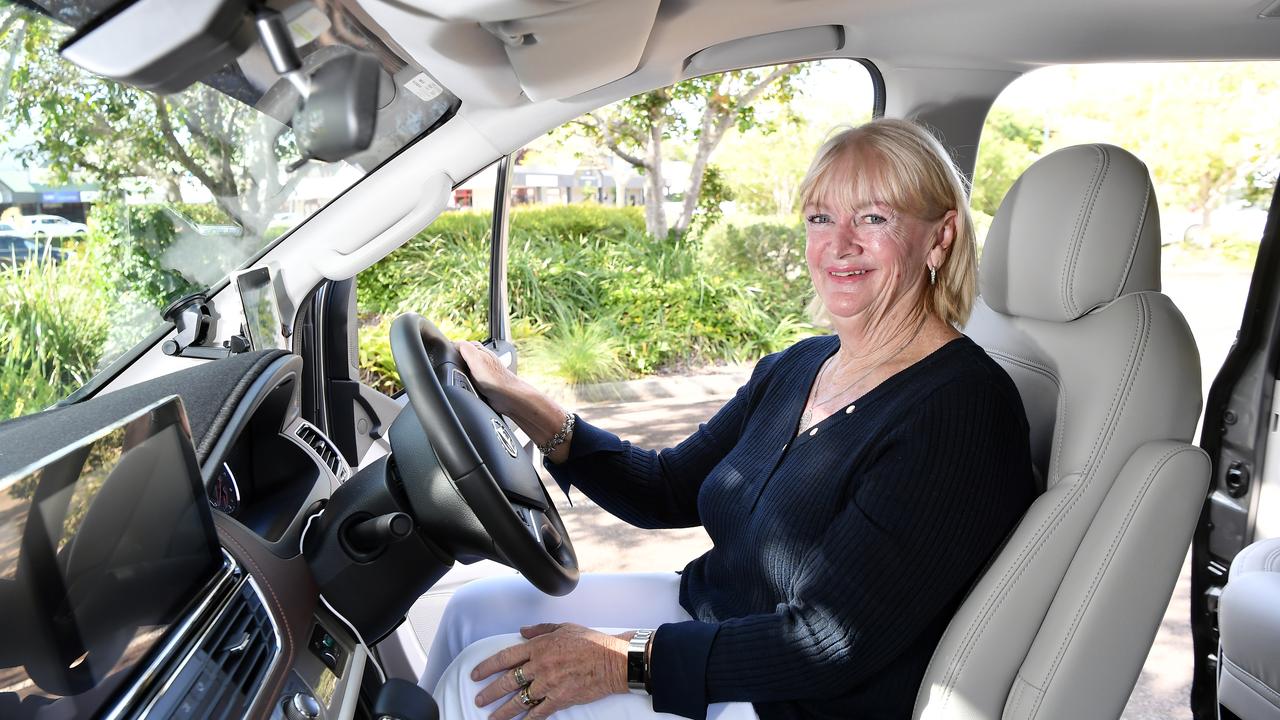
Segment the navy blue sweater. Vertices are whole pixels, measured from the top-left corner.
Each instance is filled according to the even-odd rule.
[[[749,382],[718,413],[678,446],[658,452],[641,449],[583,421],[578,423],[567,462],[550,468],[558,482],[575,486],[611,513],[639,528],[704,526],[715,546],[684,569],[679,601],[695,620],[661,625],[651,646],[654,709],[702,719],[710,702],[751,701],[762,718],[907,718],[934,647],[971,582],[1034,498],[1034,485],[1024,410],[1010,377],[969,338],[956,339],[880,384],[858,400],[796,437],[798,419],[819,366],[838,349],[838,337],[811,338],[759,361]]]

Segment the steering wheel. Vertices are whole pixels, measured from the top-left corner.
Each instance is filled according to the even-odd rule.
[[[528,454],[520,447],[506,421],[488,405],[473,387],[465,363],[451,341],[430,321],[414,313],[401,314],[393,323],[390,332],[391,351],[413,410],[447,478],[481,524],[502,557],[492,558],[512,566],[545,594],[564,595],[575,588],[579,577],[577,558],[561,518],[535,470]]]

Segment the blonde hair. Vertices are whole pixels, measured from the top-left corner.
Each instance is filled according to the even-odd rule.
[[[801,208],[823,201],[852,209],[872,196],[871,189],[875,188],[875,197],[896,209],[926,220],[939,220],[950,210],[956,211],[956,232],[950,250],[937,270],[937,284],[926,287],[923,302],[925,308],[953,326],[962,326],[969,318],[977,291],[976,243],[965,184],[959,171],[938,139],[919,123],[895,118],[880,118],[856,127],[847,127],[829,137],[819,149],[800,187]]]

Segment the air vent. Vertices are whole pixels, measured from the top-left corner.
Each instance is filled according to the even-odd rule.
[[[312,449],[325,465],[329,467],[336,477],[343,478],[343,462],[339,454],[329,441],[315,428],[307,424],[300,424],[295,431],[298,438],[306,445]]]
[[[245,582],[215,622],[169,688],[164,691],[160,701],[148,717],[212,720],[245,716],[273,661],[280,648],[270,619],[258,595],[249,582]]]

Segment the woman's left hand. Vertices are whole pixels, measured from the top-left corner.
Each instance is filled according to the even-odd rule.
[[[500,672],[500,676],[483,689],[476,697],[477,706],[484,707],[513,692],[518,693],[490,715],[493,720],[508,720],[526,712],[529,720],[544,719],[554,712],[575,705],[588,703],[611,694],[628,692],[626,677],[626,655],[631,632],[614,637],[576,624],[545,623],[520,629],[522,635],[528,641],[505,649],[479,663],[470,674],[476,682]],[[528,696],[538,703],[530,708],[522,703],[516,668],[521,668],[520,676],[528,685]]]

